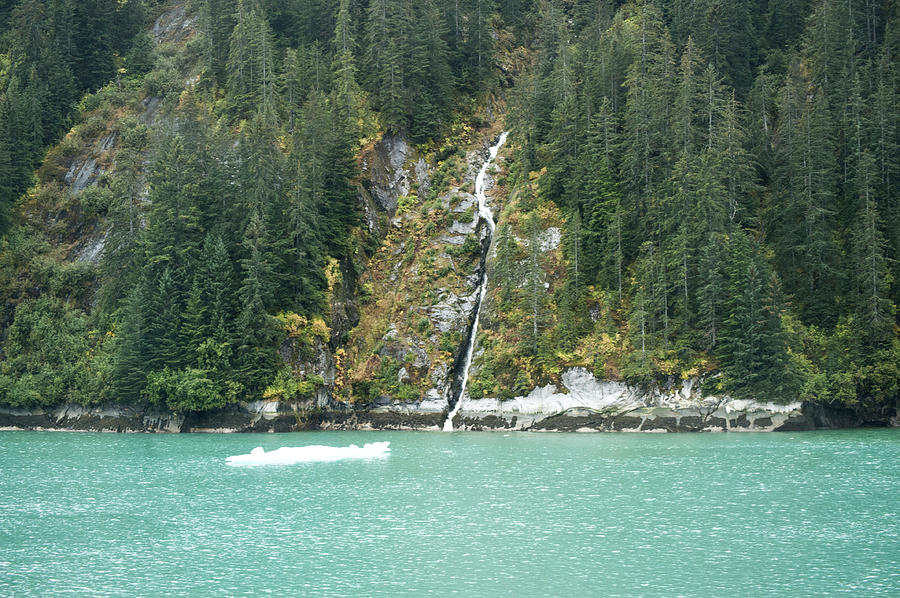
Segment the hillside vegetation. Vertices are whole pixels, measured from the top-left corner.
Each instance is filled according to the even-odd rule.
[[[112,402],[145,403],[179,411],[206,411],[261,398],[296,400],[324,396],[359,404],[385,397],[415,402],[450,375],[467,336],[465,328],[438,330],[434,306],[472,294],[472,275],[486,267],[490,283],[468,389],[471,396],[509,398],[558,380],[567,367],[585,367],[599,377],[647,385],[700,377],[707,392],[786,402],[798,399],[849,408],[877,420],[900,405],[900,358],[896,306],[900,300],[900,195],[898,191],[898,5],[888,0],[637,0],[632,2],[536,0],[197,0],[174,4],[145,0],[18,0],[0,14],[0,404],[25,407]],[[487,253],[474,235],[454,245],[446,237],[475,217],[464,197],[474,158],[502,128],[512,131],[493,174],[496,233]],[[422,175],[392,206],[377,208],[370,187],[372,159],[387,140],[400,140],[421,163]],[[485,236],[476,220],[466,234]]]

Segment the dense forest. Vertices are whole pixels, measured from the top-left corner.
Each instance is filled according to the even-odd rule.
[[[449,163],[466,149],[451,136],[489,126],[485,105],[511,130],[492,262],[488,263],[492,286],[471,395],[510,397],[556,379],[563,368],[583,365],[600,377],[641,384],[700,376],[707,392],[778,401],[802,400],[846,407],[875,417],[900,405],[900,350],[896,309],[900,294],[900,194],[898,190],[898,4],[889,0],[632,0],[191,0],[184,8],[191,33],[180,38],[150,28],[172,4],[153,0],[18,0],[0,7],[0,401],[19,407],[116,401],[160,405],[178,411],[202,411],[263,397],[300,398],[325,384],[321,377],[284,366],[283,347],[341,354],[352,335],[335,327],[334,293],[366,294],[354,286],[382,241],[363,221],[360,155],[386,133],[404,137],[435,164]],[[115,139],[117,158],[88,185],[72,185],[70,166],[86,144]],[[104,231],[100,261],[71,259],[80,237]],[[363,401],[392,388],[370,384],[334,390],[336,400]],[[550,227],[562,231],[558,255],[540,251],[540,238]],[[449,185],[438,166],[431,195]],[[146,107],[158,103],[167,119],[149,119]]]

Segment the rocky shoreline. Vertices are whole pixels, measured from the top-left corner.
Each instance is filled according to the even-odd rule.
[[[553,385],[535,389],[527,395],[504,401],[488,398],[474,400],[466,397],[454,421],[454,429],[472,431],[645,432],[759,432],[849,428],[871,425],[900,427],[900,418],[897,414],[873,421],[866,421],[849,411],[836,410],[797,401],[785,404],[700,395],[696,380],[689,380],[678,386],[645,389],[615,381],[598,380],[582,368],[573,368],[562,375],[562,390]],[[71,430],[123,432],[178,433],[284,432],[308,430],[440,430],[448,412],[448,402],[435,399],[407,403],[385,399],[382,404],[353,405],[331,402],[326,404],[259,401],[214,412],[181,414],[138,405],[108,405],[84,407],[70,404],[50,409],[22,409],[0,406],[0,430]]]

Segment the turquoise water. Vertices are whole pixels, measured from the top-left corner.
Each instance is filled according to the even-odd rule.
[[[362,432],[249,435],[117,435],[86,433],[0,432],[0,596],[660,596],[900,596],[900,429],[782,434],[545,434]],[[227,466],[224,458],[254,449],[323,444],[338,446],[389,439],[393,453],[386,459],[253,467]]]

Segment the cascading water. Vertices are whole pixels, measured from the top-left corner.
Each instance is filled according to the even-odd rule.
[[[473,355],[480,314],[483,302],[487,289],[487,274],[486,269],[482,263],[483,271],[479,286],[474,319],[468,339],[460,389],[455,402],[443,426],[443,431],[453,431],[453,420],[460,408],[466,388],[469,370]],[[485,180],[487,171],[507,137],[508,132],[502,132],[495,145],[489,147],[489,157],[482,166],[475,180],[475,194],[478,204],[478,213],[476,217],[485,220],[489,227],[488,246],[490,246],[496,226],[492,212],[486,202],[485,191]]]

